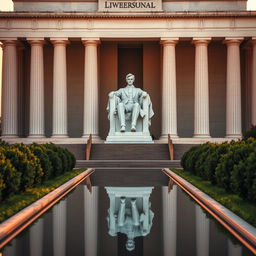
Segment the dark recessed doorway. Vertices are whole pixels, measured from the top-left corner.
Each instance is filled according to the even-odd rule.
[[[134,85],[139,88],[143,89],[143,50],[142,45],[131,45],[127,46],[123,45],[119,45],[121,46],[118,46],[118,88],[124,87],[126,86],[126,82],[125,78],[128,73],[131,73],[135,75],[135,81]]]

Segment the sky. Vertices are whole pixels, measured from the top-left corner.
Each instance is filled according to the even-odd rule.
[[[0,10],[3,11],[11,11],[13,7],[12,0],[0,0]],[[248,8],[246,9],[251,10],[256,10],[256,0],[248,0]]]

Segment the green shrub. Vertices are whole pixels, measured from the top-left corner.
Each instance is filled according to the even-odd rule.
[[[52,148],[47,145],[49,144],[44,144],[46,145],[41,145],[44,147],[45,151],[48,156],[51,163],[53,169],[51,177],[55,177],[61,174],[63,169],[62,166],[61,158],[58,155],[58,153],[51,149]]]
[[[252,138],[246,139],[248,140],[233,141],[229,143],[216,144],[208,143],[193,147],[183,155],[181,163],[184,169],[202,177],[205,180],[209,180],[212,184],[216,184],[226,189],[227,192],[233,192],[244,198],[252,201],[256,201],[256,140]]]
[[[49,149],[57,153],[57,154],[61,161],[62,168],[62,172],[65,172],[70,171],[74,168],[76,160],[75,159],[74,155],[66,149],[55,145],[51,143],[47,144],[44,145],[44,146]]]
[[[2,169],[2,164],[1,162],[0,169],[0,201],[1,203],[3,197],[2,193],[3,195],[3,190],[4,190],[6,186],[4,182],[4,177]],[[0,161],[2,161],[1,159]]]
[[[0,191],[1,189],[0,196],[0,202],[1,200],[1,195],[2,193],[2,198],[3,200],[10,196],[10,195],[15,194],[19,190],[21,179],[21,173],[16,170],[12,165],[9,159],[6,159],[5,155],[2,153],[0,153]],[[1,179],[2,177],[3,181],[1,183]],[[2,186],[4,182],[4,189]]]
[[[36,175],[34,166],[32,165],[31,164],[26,155],[21,151],[13,146],[11,147],[1,147],[0,151],[6,156],[6,158],[10,160],[12,164],[21,175],[21,177],[20,190],[23,191],[27,188],[31,187],[34,185],[35,177]]]
[[[196,174],[195,165],[199,155],[200,155],[201,151],[201,145],[196,145],[198,146],[193,146],[187,153],[186,152],[182,158],[181,163],[184,169],[193,173]]]
[[[212,184],[216,184],[217,183],[216,178],[216,173],[215,175],[216,169],[222,155],[227,152],[228,147],[228,143],[223,143],[221,144],[212,144],[210,148],[208,150],[207,155],[203,164],[204,170],[205,179],[211,181]]]
[[[68,160],[68,171],[74,170],[73,169],[75,166],[76,160],[74,155],[69,151],[65,148],[63,148],[64,152],[65,153]]]
[[[52,164],[49,157],[46,152],[46,149],[40,145],[35,143],[30,146],[31,151],[39,158],[41,166],[43,170],[43,175],[42,180],[44,181],[50,179],[48,178],[52,176],[53,169]]]
[[[255,138],[256,140],[256,125],[254,126],[252,125],[250,130],[245,132],[243,137],[245,140],[251,137],[251,138]]]
[[[3,141],[0,141],[0,201],[8,198],[12,194],[27,190],[28,188],[32,188],[40,184],[51,177],[57,176],[64,172],[72,170],[75,164],[75,160],[74,155],[70,153],[67,149],[51,144],[40,145],[35,143],[29,146],[22,144],[9,145]]]
[[[231,185],[233,189],[233,191],[243,198],[246,199],[246,198],[252,201],[256,201],[256,191],[254,187],[253,188],[256,177],[256,149],[248,155],[248,157],[240,161],[239,164],[235,166],[233,171],[231,175]]]
[[[207,179],[207,175],[204,164],[205,164],[205,160],[209,154],[210,149],[212,148],[212,144],[208,143],[207,143],[200,146],[200,152],[198,149],[199,155],[197,157],[195,165],[195,170],[198,176],[203,177],[201,178]]]
[[[40,163],[40,159],[32,152],[29,146],[22,144],[15,144],[14,147],[16,147],[20,150],[26,155],[30,165],[31,165],[33,169],[34,167],[35,173],[34,185],[37,185],[42,183],[42,179],[44,175],[44,173]]]
[[[244,173],[242,172],[235,173],[231,179],[231,177],[235,166],[239,164],[240,160],[242,160],[247,157],[250,152],[252,152],[252,143],[249,141],[240,141],[236,142],[232,142],[226,153],[221,156],[220,162],[216,168],[216,172],[217,184],[224,187],[227,191],[231,191],[235,192],[238,190],[242,190],[242,181],[244,178]]]

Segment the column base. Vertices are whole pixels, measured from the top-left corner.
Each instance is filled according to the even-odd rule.
[[[229,134],[225,136],[225,138],[229,138],[240,139],[242,138],[242,134]]]
[[[52,138],[69,138],[69,136],[64,134],[55,134],[50,137]]]
[[[208,134],[195,134],[194,133],[193,138],[210,138],[212,137]]]
[[[19,136],[17,135],[3,135],[2,134],[1,139],[6,139],[19,138]]]
[[[101,140],[99,136],[100,135],[95,134],[92,134],[92,139],[94,139]],[[83,133],[82,138],[84,138],[88,139],[90,135],[91,134],[84,134]]]
[[[170,134],[171,139],[176,139],[180,137],[176,134]],[[160,140],[168,140],[168,135],[161,135]]]
[[[29,135],[28,138],[34,139],[38,139],[45,138],[47,137],[44,135]]]

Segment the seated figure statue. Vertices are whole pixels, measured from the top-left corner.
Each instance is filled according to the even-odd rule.
[[[151,123],[151,119],[154,114],[151,101],[149,96],[146,92],[141,89],[134,86],[135,76],[129,73],[126,77],[127,86],[116,91],[109,93],[109,100],[107,109],[110,122],[110,128],[109,135],[106,142],[112,141],[112,136],[120,136],[120,132],[129,136],[133,138],[136,132],[141,132],[140,136],[144,136],[145,141],[152,142],[151,138],[146,139],[145,135],[150,137],[149,130],[149,126]],[[127,134],[127,132],[135,133],[133,134]],[[126,136],[122,136],[123,139]]]

